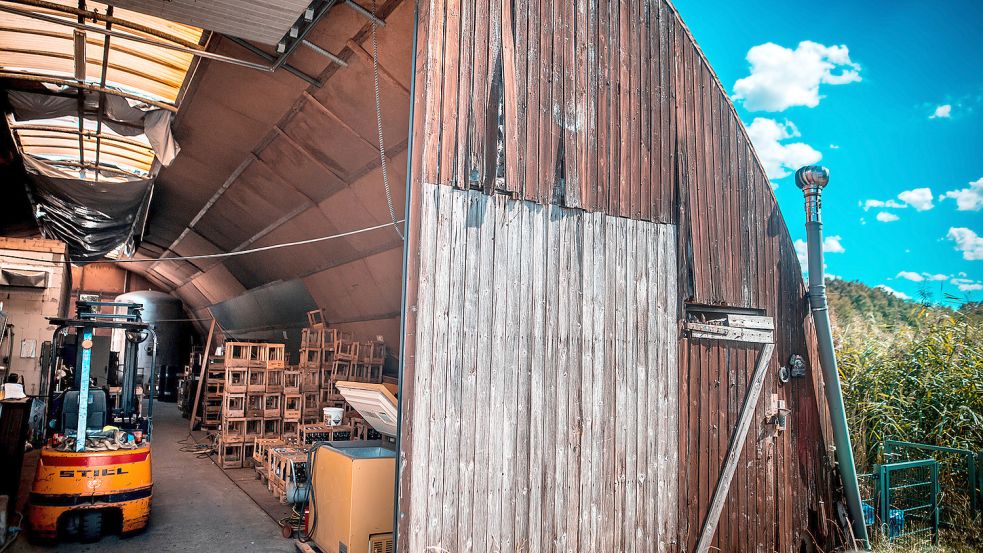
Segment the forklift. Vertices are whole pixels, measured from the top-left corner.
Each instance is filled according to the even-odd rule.
[[[117,531],[124,535],[144,529],[148,523],[152,498],[151,447],[154,376],[156,367],[157,335],[141,318],[142,304],[92,301],[78,301],[75,319],[49,318],[57,327],[53,334],[51,354],[42,367],[42,390],[46,391],[46,432],[28,502],[27,517],[29,535],[33,540],[49,542],[61,539],[77,539],[82,542],[97,542],[104,532]],[[119,371],[110,371],[106,389],[91,385],[93,336],[97,329],[111,329],[124,337]],[[138,380],[138,356],[141,347],[147,347],[151,356],[151,367],[145,368],[149,381],[146,385]],[[101,308],[110,308],[113,313],[100,313]],[[74,336],[74,352],[69,339]],[[143,408],[145,390],[147,407]]]

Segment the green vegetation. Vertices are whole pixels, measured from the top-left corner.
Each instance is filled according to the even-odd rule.
[[[983,451],[983,306],[979,303],[967,303],[958,309],[900,299],[885,291],[854,282],[827,281],[844,396],[858,468],[862,472],[882,461],[880,447],[884,439],[891,439]],[[944,506],[948,500],[952,510],[962,509],[968,496],[964,473],[958,473],[958,458],[940,460]],[[963,527],[975,528],[975,532],[947,536],[952,551],[960,551],[963,543],[973,550],[983,544],[978,525],[964,519]],[[908,551],[904,549],[888,549],[884,551]]]

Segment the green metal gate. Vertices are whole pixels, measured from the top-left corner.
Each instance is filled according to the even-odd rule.
[[[938,462],[931,459],[876,465],[872,473],[861,475],[864,491],[864,504],[865,524],[879,528],[882,537],[890,541],[930,533],[932,542],[937,544],[939,523],[939,503]]]

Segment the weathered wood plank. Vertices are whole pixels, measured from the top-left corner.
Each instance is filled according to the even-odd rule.
[[[444,465],[442,494],[444,498],[441,514],[438,518],[442,537],[432,542],[450,550],[458,550],[457,534],[453,530],[457,529],[458,505],[459,498],[456,493],[462,458],[460,443],[462,420],[462,382],[464,378],[462,367],[463,357],[458,353],[463,350],[464,318],[464,306],[468,285],[474,285],[465,279],[469,258],[468,245],[468,219],[470,203],[466,198],[454,198],[452,209],[449,278],[451,283],[447,308],[447,358],[444,362],[442,393],[444,397],[444,412],[439,420],[443,420],[444,449],[442,459]]]
[[[469,188],[469,122],[472,116],[470,112],[474,82],[472,76],[475,59],[475,49],[472,42],[475,31],[475,9],[478,3],[465,1],[460,4],[460,19],[459,48],[457,56],[459,62],[457,70],[458,90],[456,101],[456,121],[452,121],[456,126],[454,147],[449,154],[454,157],[452,167],[444,170],[453,175],[454,186],[464,189]]]
[[[473,506],[476,498],[473,494],[475,487],[475,455],[476,429],[480,426],[475,419],[478,408],[476,400],[478,365],[484,361],[477,358],[478,326],[478,300],[482,284],[479,271],[482,255],[488,252],[481,242],[479,222],[484,219],[486,203],[473,198],[468,203],[468,217],[466,225],[467,241],[467,256],[463,283],[467,288],[464,298],[462,317],[462,343],[461,394],[460,399],[461,415],[458,468],[458,485],[457,546],[459,551],[466,552],[472,551],[471,531]]]
[[[531,427],[539,421],[533,421],[531,407],[532,397],[531,372],[540,368],[532,365],[531,345],[534,304],[536,300],[534,295],[532,282],[537,276],[533,271],[535,246],[529,238],[534,237],[537,214],[542,207],[534,204],[524,204],[522,211],[520,236],[525,237],[521,244],[521,253],[519,257],[518,322],[518,344],[516,350],[516,368],[518,372],[516,424],[516,453],[513,473],[515,481],[516,506],[514,520],[515,549],[519,551],[529,547],[530,516],[530,481],[529,474],[531,451],[539,445],[531,440]]]
[[[458,184],[454,167],[459,138],[457,134],[458,124],[458,102],[460,81],[458,68],[461,64],[461,43],[466,39],[461,36],[462,23],[461,18],[462,0],[445,0],[445,19],[443,43],[443,86],[441,94],[442,103],[439,124],[440,142],[438,174],[437,182]]]
[[[451,328],[450,321],[450,297],[452,286],[450,279],[446,277],[435,280],[433,312],[432,368],[430,406],[430,424],[432,431],[430,435],[427,459],[427,477],[426,546],[441,544],[443,484],[445,451],[444,446],[445,436],[443,426],[446,410],[445,376],[449,359],[448,340]],[[435,268],[440,275],[450,275],[455,259],[453,246],[459,228],[455,221],[456,206],[452,189],[440,186],[439,191]]]
[[[479,226],[482,255],[479,266],[478,317],[476,356],[477,361],[475,402],[476,406],[476,446],[474,458],[475,485],[471,532],[473,551],[477,552],[488,551],[488,496],[489,484],[488,461],[491,449],[489,424],[494,414],[489,399],[494,368],[488,361],[491,357],[491,349],[493,302],[496,229],[500,216],[493,201],[489,198],[482,198],[483,215],[480,221],[474,222]]]
[[[427,488],[427,470],[426,461],[429,449],[432,358],[433,354],[432,343],[434,324],[433,311],[436,271],[436,250],[438,219],[437,213],[439,189],[432,186],[424,186],[422,192],[420,246],[419,251],[420,267],[419,290],[416,329],[417,344],[412,405],[413,409],[411,421],[424,421],[423,425],[413,423],[412,442],[412,456],[409,460],[409,474],[402,477],[410,478],[412,494],[407,498],[411,505],[408,511],[410,521],[408,534],[404,533],[403,540],[410,542],[409,550],[425,546],[426,536]]]

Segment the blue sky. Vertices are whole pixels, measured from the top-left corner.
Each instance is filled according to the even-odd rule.
[[[929,3],[908,0],[871,2],[827,1],[822,3],[761,0],[677,0],[673,1],[732,98],[776,187],[776,194],[794,240],[805,239],[802,199],[790,172],[801,164],[817,161],[831,169],[831,182],[824,196],[824,232],[840,239],[828,241],[827,270],[832,275],[892,289],[901,295],[917,298],[927,290],[935,301],[944,301],[943,294],[983,301],[983,34],[983,3],[978,0],[945,0]]]

